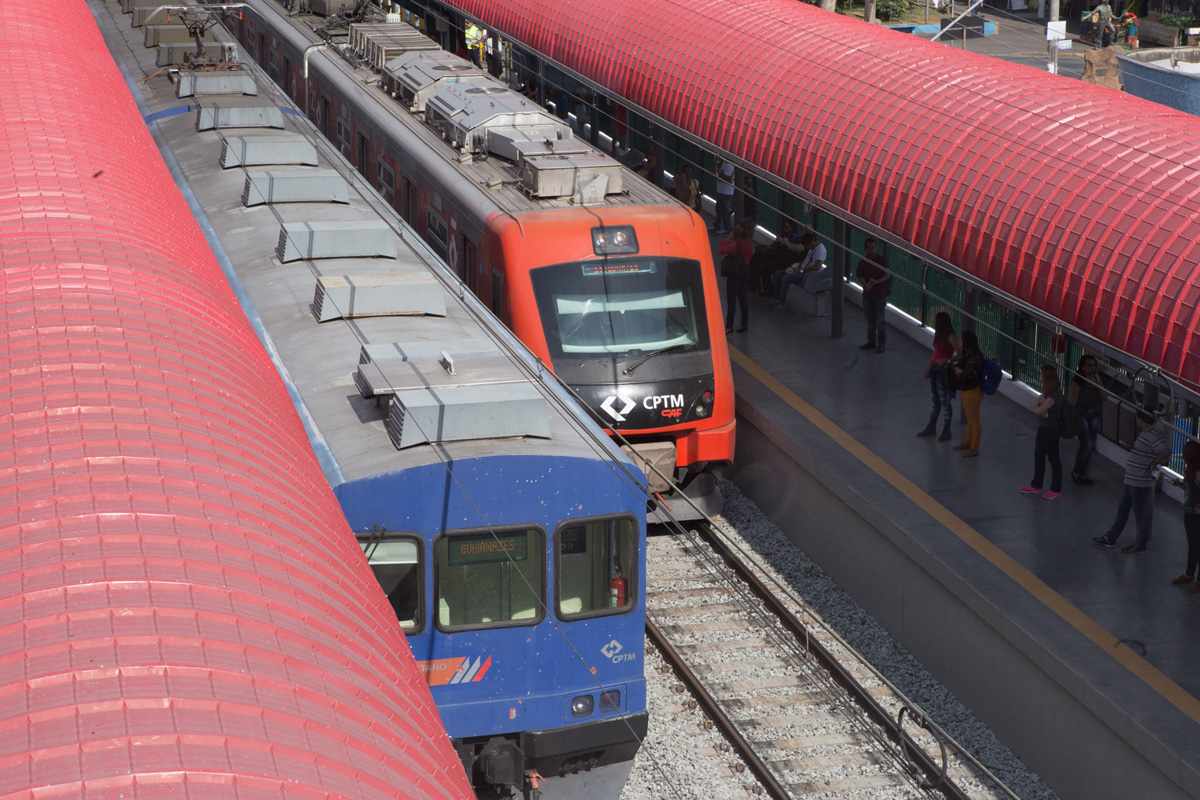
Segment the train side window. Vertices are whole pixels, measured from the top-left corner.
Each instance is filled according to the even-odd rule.
[[[385,161],[381,159],[378,166],[378,173],[379,187],[382,195],[389,203],[394,205],[395,180],[395,176],[393,171]]]
[[[445,257],[448,252],[449,234],[445,221],[441,216],[431,209],[427,212],[426,221],[426,229],[429,239],[439,254]]]
[[[377,580],[390,601],[402,629],[409,634],[418,632],[422,627],[422,564],[420,540],[415,537],[371,534],[359,537],[359,543],[365,554]]]
[[[637,531],[635,522],[628,517],[566,522],[556,533],[557,611],[561,619],[568,620],[626,612],[634,606],[636,591],[636,557]]]
[[[541,619],[544,606],[545,543],[543,532],[536,527],[446,534],[434,543],[438,629],[447,631],[537,624]]]

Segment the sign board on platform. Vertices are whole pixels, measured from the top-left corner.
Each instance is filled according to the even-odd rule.
[[[1049,41],[1058,41],[1067,39],[1066,24],[1066,20],[1061,21],[1053,21],[1047,23],[1046,32],[1046,39]]]

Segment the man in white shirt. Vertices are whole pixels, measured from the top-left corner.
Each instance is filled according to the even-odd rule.
[[[719,170],[717,184],[716,213],[716,220],[715,231],[717,235],[723,235],[731,231],[731,222],[730,217],[732,213],[735,188],[733,181],[734,177],[734,166],[727,162],[722,164]]]
[[[826,271],[827,250],[824,244],[812,233],[806,233],[801,240],[806,249],[806,253],[801,261],[779,274],[780,278],[776,291],[777,303],[781,306],[785,305],[788,291],[792,285],[804,285],[809,276],[817,275],[809,291],[815,290],[821,274]]]

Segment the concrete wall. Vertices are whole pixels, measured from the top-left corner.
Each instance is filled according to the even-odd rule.
[[[1172,107],[1191,114],[1200,114],[1200,48],[1162,48],[1136,51],[1118,56],[1120,75],[1125,91],[1138,97]],[[1186,67],[1175,69],[1149,62],[1169,60],[1173,52]]]

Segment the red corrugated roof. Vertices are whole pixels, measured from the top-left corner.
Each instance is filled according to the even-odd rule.
[[[1200,384],[1200,344],[1197,340],[1200,253],[1200,119],[1115,92],[821,11],[798,0],[449,0],[451,4],[680,127],[825,199],[1079,328],[1194,384]]]
[[[471,797],[422,676],[317,464],[291,403],[163,162],[83,0],[8,0],[0,5],[0,478],[0,797],[253,798]]]

